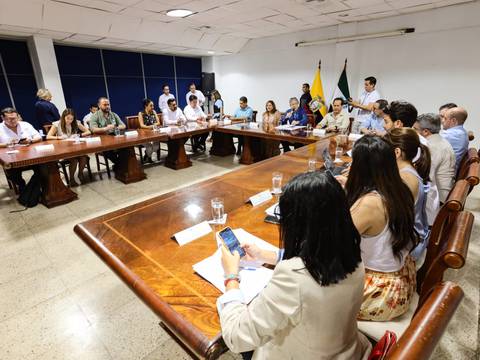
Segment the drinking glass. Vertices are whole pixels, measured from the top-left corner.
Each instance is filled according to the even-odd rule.
[[[158,128],[157,124],[155,124],[157,123],[153,124],[152,129],[154,133],[157,133],[159,129]]]
[[[74,139],[74,143],[77,144],[81,143],[80,142],[80,135],[78,134],[73,134],[72,137]]]
[[[17,139],[13,138],[8,142],[8,147],[10,148],[14,148],[18,141]]]
[[[120,130],[118,126],[115,126],[114,131],[115,136],[119,136],[120,134]]]
[[[317,163],[315,158],[310,158],[308,161],[308,172],[315,172],[316,170],[316,165]]]
[[[212,199],[211,200],[212,216],[213,220],[217,223],[221,223],[223,219],[224,215],[224,202],[222,198],[216,197]]]
[[[283,193],[282,192],[282,184],[283,174],[280,172],[274,172],[272,175],[272,193],[277,194]]]
[[[310,133],[312,130],[312,125],[309,123],[308,122],[306,129],[307,133]]]
[[[336,149],[335,154],[335,158],[334,162],[338,163],[342,163],[341,157],[343,156],[343,147],[337,146]]]

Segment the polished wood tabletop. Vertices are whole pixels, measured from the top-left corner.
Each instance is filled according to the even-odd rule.
[[[264,210],[274,203],[275,199],[256,207],[246,203],[250,196],[271,188],[273,172],[282,172],[284,183],[297,174],[307,170],[309,158],[282,155],[249,166],[137,204],[85,222],[75,226],[75,233],[91,247],[154,312],[177,338],[199,357],[215,358],[226,349],[221,340],[221,330],[215,302],[221,293],[217,289],[194,272],[191,266],[216,252],[214,232],[180,247],[171,237],[177,232],[211,218],[210,199],[222,196],[228,216],[226,225],[236,229],[240,227],[274,245],[279,246],[278,226],[264,222]],[[316,146],[324,149],[326,145],[324,141],[312,144],[308,151],[317,152]],[[189,211],[193,204],[201,211]]]
[[[118,136],[108,135],[94,135],[93,138],[99,137],[101,141],[97,142],[88,142],[82,141],[77,144],[72,141],[66,140],[52,140],[44,141],[26,146],[19,145],[15,146],[14,150],[18,150],[18,153],[11,154],[7,153],[13,149],[5,148],[0,149],[0,164],[5,168],[19,168],[71,158],[92,153],[130,147],[152,141],[167,141],[168,135],[149,130],[139,129],[137,136],[128,136],[122,135]],[[53,150],[38,151],[39,146],[51,145],[55,146]]]

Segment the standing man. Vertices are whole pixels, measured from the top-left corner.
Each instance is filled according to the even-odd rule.
[[[198,106],[203,107],[204,102],[205,104],[205,97],[203,93],[199,90],[196,89],[196,87],[195,83],[191,83],[189,87],[189,91],[186,95],[186,99],[187,107],[189,103],[190,105],[190,96],[193,95],[198,99]]]
[[[117,114],[111,111],[109,99],[105,97],[100,97],[98,101],[98,106],[100,110],[93,114],[90,119],[90,126],[92,133],[97,134],[113,134],[116,128],[123,131],[126,127]],[[118,152],[113,150],[114,151],[105,151],[106,157],[115,164],[118,162],[119,158]]]
[[[164,84],[162,88],[163,93],[164,94],[160,95],[158,102],[160,112],[163,112],[164,109],[168,107],[168,103],[167,103],[169,99],[175,99],[174,95],[170,93],[170,90],[168,85],[166,84]]]
[[[467,131],[463,126],[468,116],[467,112],[464,108],[458,107],[453,107],[455,108],[448,109],[442,122],[443,131],[439,134],[450,143],[455,153],[456,159],[456,170],[468,149],[469,140]]]
[[[312,100],[312,98],[310,92],[310,86],[308,83],[304,83],[302,86],[302,91],[303,93],[300,98],[300,107],[302,107],[305,111],[307,114],[311,114],[311,109],[310,111],[309,105]]]
[[[189,104],[184,109],[184,114],[187,122],[194,122],[198,124],[202,125],[206,123],[207,117],[199,104],[198,98],[194,95],[190,95],[189,100]],[[197,152],[199,148],[204,151],[206,150],[206,145],[205,143],[209,133],[208,132],[204,134],[196,135],[192,136],[192,147],[193,152]]]
[[[375,89],[377,81],[375,77],[371,76],[364,79],[364,91],[361,95],[359,101],[354,101],[351,99],[349,99],[349,105],[359,109],[355,120],[352,125],[352,130],[351,132],[356,134],[360,132],[360,128],[362,123],[369,117],[374,108],[374,103],[380,99],[380,93]]]
[[[23,121],[19,121],[18,111],[13,108],[8,107],[1,110],[1,117],[3,121],[0,125],[0,148],[10,145],[24,144],[25,145],[38,142],[43,140],[38,132],[30,123]],[[25,189],[26,183],[22,176],[22,168],[16,169],[9,169],[5,171],[7,178],[18,186],[20,194]]]
[[[48,89],[41,88],[37,92],[37,96],[38,100],[35,104],[35,123],[31,123],[34,127],[34,128],[42,132],[44,131],[44,125],[50,125],[54,122],[60,120],[60,115],[58,110],[56,106],[51,102],[52,98],[52,95]]]

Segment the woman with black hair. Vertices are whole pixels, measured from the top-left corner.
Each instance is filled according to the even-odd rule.
[[[421,144],[420,139],[416,131],[411,128],[394,128],[384,138],[390,142],[394,149],[397,163],[402,179],[409,188],[415,200],[415,229],[418,235],[419,243],[411,254],[413,258],[417,263],[417,269],[423,264],[430,233],[426,209],[427,195],[429,191],[436,192],[435,188],[431,189],[429,176],[430,172],[431,160],[430,152],[427,146]],[[439,197],[437,193],[434,197]]]
[[[313,359],[367,359],[371,344],[357,329],[356,317],[360,308],[365,273],[360,254],[360,236],[353,223],[344,192],[333,176],[328,173],[313,172],[297,175],[285,187],[279,202],[280,220],[280,238],[284,248],[277,253],[260,249],[253,245],[244,245],[247,260],[256,260],[276,266],[271,280],[265,289],[247,306],[239,289],[239,253],[232,254],[222,245],[222,260],[226,278],[226,293],[217,300],[222,330],[222,336],[230,350],[237,352],[248,352],[253,350],[253,359],[291,359],[300,357],[304,360]]]
[[[416,243],[417,237],[414,228],[414,199],[407,185],[403,182],[398,169],[393,148],[387,141],[377,136],[366,135],[355,143],[352,153],[352,162],[345,188],[354,224],[362,237],[360,246],[366,271],[363,301],[358,318],[364,320],[387,321],[404,314],[408,310],[411,299],[415,290],[416,280],[415,264],[409,253]]]
[[[143,107],[143,111],[139,112],[138,116],[140,128],[145,129],[152,129],[156,126],[161,126],[160,121],[154,109],[154,104],[152,100],[148,99],[144,99],[142,102]],[[160,147],[160,142],[149,142],[145,144],[145,149],[144,162],[149,163],[153,162],[152,158],[152,154],[158,151]]]

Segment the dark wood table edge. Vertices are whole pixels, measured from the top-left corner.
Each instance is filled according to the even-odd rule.
[[[214,359],[227,350],[221,338],[221,334],[216,335],[211,341],[206,337],[196,328],[186,320],[159,297],[154,293],[150,289],[137,275],[131,271],[113,254],[102,244],[96,240],[94,236],[80,224],[74,226],[74,232],[93,250],[107,265],[160,319],[173,335],[191,350],[195,354],[202,358]]]

